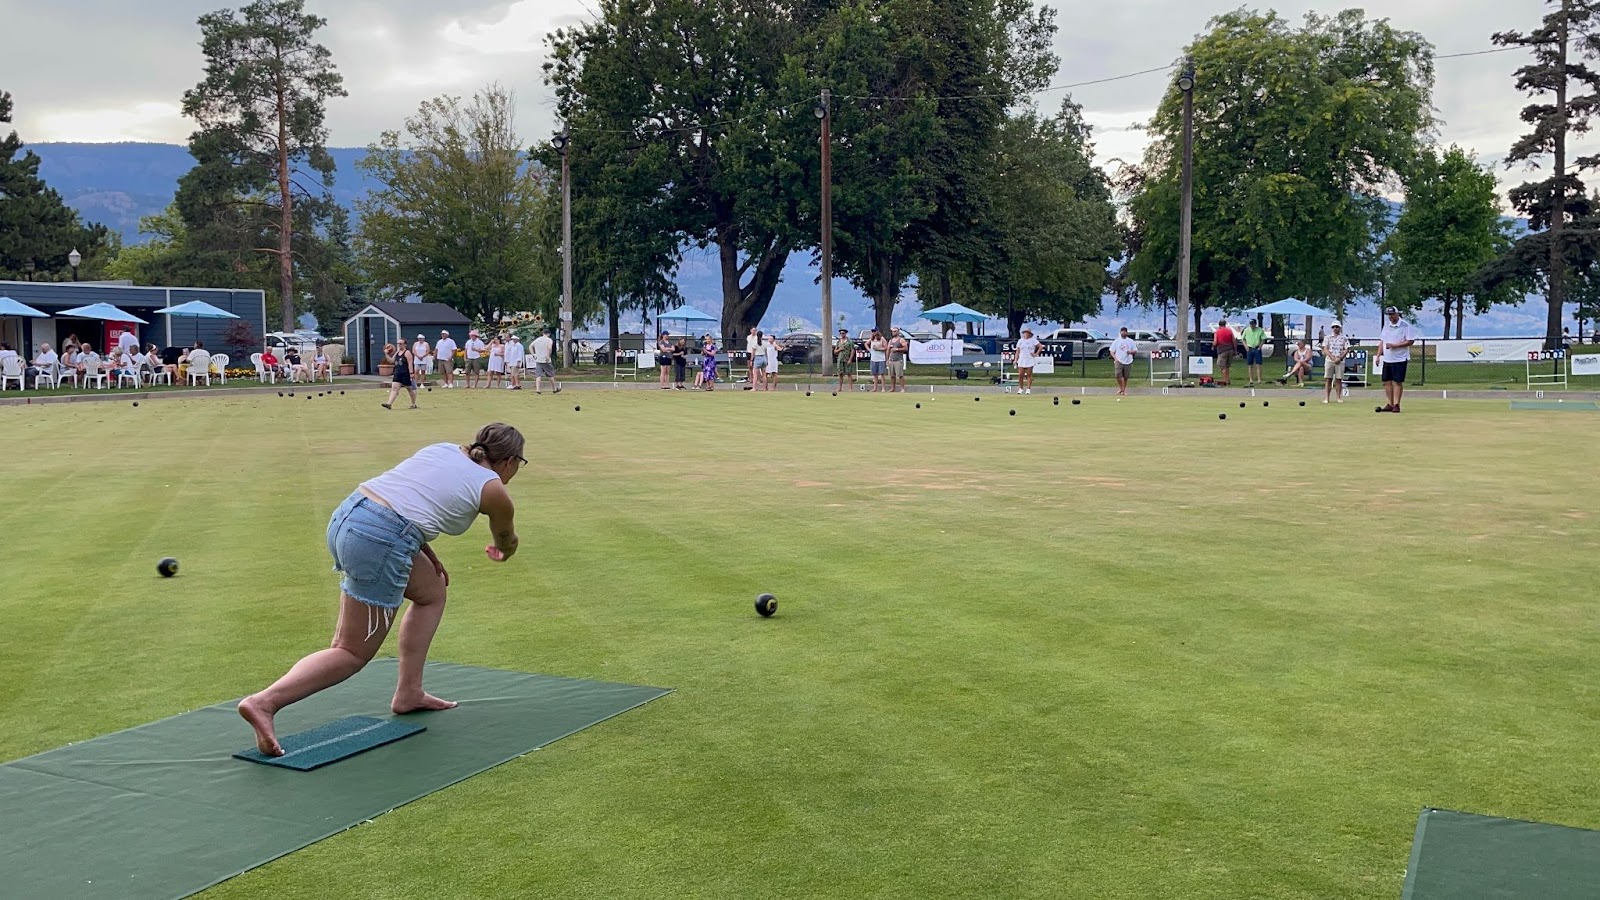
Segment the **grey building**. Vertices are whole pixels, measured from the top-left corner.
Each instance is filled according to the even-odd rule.
[[[200,300],[238,315],[254,335],[253,350],[260,350],[266,330],[266,303],[264,291],[140,286],[107,282],[34,282],[0,281],[0,296],[8,296],[51,316],[47,319],[29,318],[0,318],[0,339],[10,343],[28,358],[43,341],[57,347],[70,334],[102,351],[114,343],[113,328],[131,327],[142,345],[154,343],[160,348],[191,346],[197,337],[210,350],[238,355],[243,348],[229,348],[223,338],[225,330],[236,320],[177,318],[158,313],[160,309]],[[95,320],[58,316],[59,311],[105,302],[150,323],[127,326]]]

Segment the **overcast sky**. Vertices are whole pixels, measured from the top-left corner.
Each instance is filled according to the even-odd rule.
[[[151,141],[183,143],[191,128],[179,113],[179,97],[202,76],[197,17],[217,7],[217,0],[84,0],[68,5],[21,0],[0,0],[0,17],[9,32],[0,53],[0,87],[14,94],[17,128],[24,141]],[[419,0],[310,0],[309,8],[330,20],[320,39],[330,48],[351,95],[330,105],[329,124],[334,146],[364,146],[386,128],[396,128],[421,100],[444,93],[469,94],[484,83],[501,81],[519,94],[519,131],[529,142],[553,129],[549,95],[540,78],[548,31],[587,19],[594,0],[458,0],[448,4]],[[1175,58],[1212,15],[1235,7],[1230,2],[1199,3],[1188,0],[1124,0],[1118,3],[1052,1],[1059,11],[1060,84],[1110,77],[1165,64]],[[1461,144],[1486,161],[1499,159],[1519,131],[1518,109],[1527,101],[1512,88],[1511,72],[1527,58],[1519,52],[1438,61],[1435,97],[1442,142]],[[1397,27],[1420,31],[1443,54],[1489,49],[1493,31],[1533,27],[1543,5],[1535,0],[1374,0],[1364,6],[1370,16],[1388,16]],[[1072,90],[1096,127],[1101,161],[1139,155],[1143,137],[1127,126],[1147,119],[1164,89],[1161,73]],[[1310,9],[1330,14],[1341,6],[1293,1],[1272,6],[1294,20]],[[1059,92],[1042,97],[1042,106],[1054,107]],[[1500,177],[1523,181],[1520,170]]]

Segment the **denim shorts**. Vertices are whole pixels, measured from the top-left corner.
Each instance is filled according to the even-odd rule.
[[[328,549],[334,560],[334,570],[344,574],[340,587],[344,593],[365,604],[391,610],[400,607],[408,582],[414,556],[424,543],[423,535],[415,525],[399,514],[356,491],[351,494],[331,516],[326,535]]]
[[[1262,347],[1247,348],[1245,353],[1247,365],[1262,365],[1264,355]]]

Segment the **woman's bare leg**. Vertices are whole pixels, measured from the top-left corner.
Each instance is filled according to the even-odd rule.
[[[443,614],[446,601],[446,585],[431,560],[420,552],[414,556],[410,576],[405,595],[411,602],[400,624],[398,641],[399,667],[397,688],[391,706],[392,711],[398,714],[422,710],[439,710],[453,708],[458,704],[429,695],[423,688],[423,675],[428,651]]]
[[[241,701],[237,711],[255,730],[257,747],[262,753],[272,756],[282,755],[282,749],[275,737],[272,718],[284,707],[346,680],[364,667],[374,656],[387,635],[392,615],[341,593],[339,618],[331,648],[310,654],[301,659],[283,676],[266,689]]]

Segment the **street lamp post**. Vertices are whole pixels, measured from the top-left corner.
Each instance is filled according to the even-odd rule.
[[[73,282],[79,281],[79,266],[83,257],[75,247],[68,255],[68,260],[73,272]]]
[[[562,247],[563,291],[560,312],[561,354],[563,368],[570,368],[573,364],[572,344],[573,313],[571,203],[569,154],[570,150],[570,135],[565,131],[553,139],[552,144],[561,154],[562,161],[561,180],[562,202]]]
[[[1188,328],[1190,300],[1193,186],[1193,93],[1196,81],[1192,59],[1186,58],[1176,84],[1183,95],[1183,154],[1181,174],[1180,251],[1178,266],[1177,342],[1179,349],[1179,381],[1183,383],[1188,374],[1189,339]]]
[[[833,376],[832,325],[832,301],[831,292],[832,268],[831,130],[831,91],[823,88],[819,105],[814,111],[821,124],[820,140],[821,147],[821,329],[822,374],[825,378]]]

